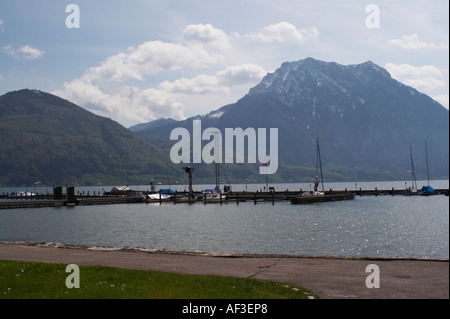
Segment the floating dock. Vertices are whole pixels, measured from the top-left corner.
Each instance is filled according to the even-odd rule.
[[[325,191],[323,196],[319,196],[303,195],[303,190],[295,191],[286,190],[284,191],[265,191],[247,192],[243,191],[226,193],[226,196],[211,200],[203,196],[202,192],[193,192],[196,198],[190,198],[188,192],[184,191],[178,192],[170,199],[149,199],[147,195],[153,193],[148,191],[134,191],[127,195],[108,195],[102,194],[91,195],[87,194],[79,195],[75,195],[74,188],[69,186],[67,194],[63,194],[61,189],[55,191],[54,194],[33,194],[32,196],[14,197],[9,194],[0,194],[0,209],[34,208],[45,207],[78,206],[76,205],[99,205],[118,204],[141,203],[172,203],[176,204],[183,203],[193,204],[195,203],[212,204],[210,203],[222,204],[232,202],[238,204],[242,202],[252,202],[255,204],[268,202],[274,204],[281,201],[289,201],[293,204],[298,204],[328,201],[335,201],[353,199],[358,196],[411,196],[416,194],[404,189],[395,190],[394,188],[381,190],[376,188],[371,190],[355,190]],[[449,189],[436,189],[437,195],[442,195],[449,196]]]

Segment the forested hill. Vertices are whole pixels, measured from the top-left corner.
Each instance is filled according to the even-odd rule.
[[[46,185],[59,184],[93,185],[100,184],[104,185],[134,183],[138,181],[149,183],[149,179],[168,174],[169,166],[168,155],[110,119],[98,116],[68,101],[47,93],[36,90],[21,90],[8,93],[0,97],[0,135],[2,140],[0,150],[0,185],[33,185],[36,181]]]

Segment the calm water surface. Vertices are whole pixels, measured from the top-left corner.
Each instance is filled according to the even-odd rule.
[[[449,196],[439,195],[428,197],[382,196],[358,196],[352,201],[322,203],[307,205],[292,205],[288,202],[264,203],[254,204],[250,202],[205,205],[198,203],[192,205],[182,204],[129,204],[4,210],[0,210],[0,241],[30,241],[115,247],[136,247],[152,249],[200,251],[225,253],[289,254],[323,256],[449,258]],[[404,182],[387,182],[383,183],[357,183],[364,188],[404,188]],[[277,189],[308,189],[309,185],[287,184],[277,185]],[[330,185],[333,189],[354,188],[356,183]],[[448,181],[435,181],[434,187],[448,188]],[[262,188],[262,185],[248,185],[248,190]],[[245,185],[239,185],[235,190],[245,189]]]

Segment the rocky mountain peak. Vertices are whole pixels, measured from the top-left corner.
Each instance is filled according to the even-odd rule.
[[[272,73],[267,74],[260,83],[249,91],[249,95],[262,94],[268,93],[277,96],[290,106],[294,106],[296,101],[313,93],[324,93],[323,87],[327,89],[329,94],[334,94],[334,91],[340,91],[344,93],[348,93],[353,90],[366,86],[375,85],[378,81],[383,80],[396,81],[392,79],[389,73],[383,68],[370,61],[365,62],[361,64],[344,66],[334,62],[324,62],[311,58],[307,58],[296,62],[284,62],[279,69]]]

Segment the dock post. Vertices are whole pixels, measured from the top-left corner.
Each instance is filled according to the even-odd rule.
[[[359,192],[360,198],[362,195],[362,189],[360,187]]]
[[[79,203],[75,196],[75,187],[73,186],[66,186],[67,198],[67,204],[73,204],[78,205]]]
[[[394,195],[394,187],[392,187],[392,193],[391,193],[393,197]]]
[[[160,194],[162,194],[160,191],[159,196],[159,203],[161,206],[162,202],[162,195]]]
[[[239,194],[240,193],[236,192],[236,200],[238,206],[239,204]]]
[[[53,199],[57,200],[61,200],[63,196],[62,195],[62,186],[58,186],[53,188]]]
[[[272,205],[274,205],[275,201],[275,195],[274,197],[275,193],[276,192],[272,191]]]
[[[376,198],[378,194],[378,191],[376,187],[375,188],[375,194]]]
[[[256,193],[254,193],[254,203],[256,206]]]

